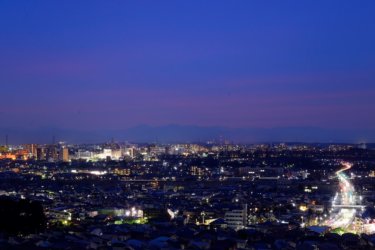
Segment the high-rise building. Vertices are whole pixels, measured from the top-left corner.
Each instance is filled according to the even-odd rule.
[[[132,147],[128,147],[130,148],[126,148],[122,149],[123,153],[122,151],[123,156],[128,156],[132,158],[134,157],[135,153],[135,149]]]
[[[63,148],[61,148],[59,152],[59,160],[63,162],[68,162],[69,160],[69,149],[65,147]]]
[[[46,152],[44,147],[38,147],[37,150],[37,160],[46,160]]]
[[[57,160],[58,158],[56,147],[55,145],[50,145],[47,147],[46,154],[46,159],[49,161],[53,162]]]
[[[28,152],[31,157],[37,157],[37,145],[35,144],[28,144],[24,146],[26,147],[25,148]]]
[[[228,225],[228,227],[234,229],[234,230],[238,230],[242,229],[247,226],[247,205],[245,205],[244,204],[243,209],[238,209],[229,211],[225,213],[225,221]]]

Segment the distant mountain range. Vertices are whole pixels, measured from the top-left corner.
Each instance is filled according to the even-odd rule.
[[[329,129],[313,127],[286,127],[264,128],[240,128],[210,127],[177,125],[155,126],[142,125],[121,130],[107,130],[83,131],[70,129],[52,128],[25,129],[21,128],[6,128],[0,129],[0,144],[5,144],[5,136],[8,135],[9,144],[32,143],[51,143],[54,136],[57,141],[66,141],[70,143],[90,143],[110,141],[113,137],[116,141],[143,142],[157,142],[162,143],[185,142],[205,142],[209,140],[220,141],[226,140],[231,142],[240,143],[275,142],[332,142],[339,143],[346,142],[350,143],[371,142],[375,142],[375,129],[371,130]]]

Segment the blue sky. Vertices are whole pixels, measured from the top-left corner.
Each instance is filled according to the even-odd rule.
[[[157,126],[172,124],[208,126],[273,128],[278,127],[310,126],[332,129],[370,129],[375,127],[375,12],[375,1],[46,1],[0,1],[0,82],[3,104],[0,109],[2,127],[19,127],[38,128],[47,126],[67,129],[94,130],[129,128],[141,124]]]

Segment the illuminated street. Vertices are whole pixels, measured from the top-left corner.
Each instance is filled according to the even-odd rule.
[[[343,168],[336,172],[336,175],[339,180],[340,191],[335,196],[332,202],[332,210],[330,218],[325,224],[333,228],[348,228],[353,222],[355,218],[356,213],[356,209],[351,206],[356,206],[357,197],[355,193],[354,187],[347,177],[343,172],[348,170],[353,166],[349,163],[343,163]],[[340,205],[341,207],[334,208],[335,205]]]

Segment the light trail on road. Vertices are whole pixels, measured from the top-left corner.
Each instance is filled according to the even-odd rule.
[[[336,194],[332,202],[332,205],[337,205],[338,201],[339,199],[339,205],[347,208],[331,208],[333,209],[331,213],[330,218],[324,223],[332,228],[348,228],[353,222],[355,218],[356,213],[356,209],[349,207],[356,205],[357,198],[355,192],[354,186],[353,185],[348,178],[343,172],[348,170],[353,166],[350,163],[342,162],[343,167],[335,173],[339,180],[340,192]]]

